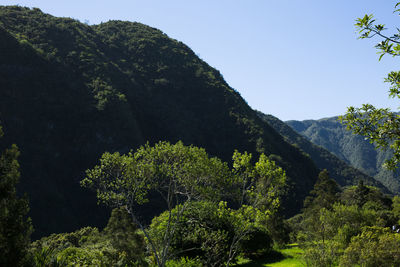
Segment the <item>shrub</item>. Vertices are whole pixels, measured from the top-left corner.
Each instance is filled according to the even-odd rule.
[[[349,266],[358,265],[367,267],[380,266],[400,266],[400,234],[394,233],[387,228],[374,226],[372,227],[364,227],[362,233],[352,238],[350,243],[340,261],[340,266]]]

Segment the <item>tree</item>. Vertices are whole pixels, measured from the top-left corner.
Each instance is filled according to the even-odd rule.
[[[329,172],[325,169],[319,173],[318,178],[308,197],[304,201],[303,217],[301,223],[295,225],[301,229],[299,232],[298,237],[301,242],[301,245],[305,247],[305,257],[307,264],[319,266],[330,266],[334,261],[334,255],[328,252],[332,250],[331,244],[328,239],[332,236],[329,236],[327,226],[321,219],[322,212],[332,210],[334,205],[339,199],[338,195],[341,190],[335,181],[329,177]]]
[[[110,240],[112,246],[118,253],[121,259],[122,257],[125,264],[137,262],[139,266],[146,266],[144,259],[144,252],[145,244],[143,236],[139,234],[137,230],[137,226],[133,223],[130,216],[124,207],[120,207],[112,210],[110,218],[107,225],[104,229],[102,234],[106,236],[106,239]]]
[[[70,233],[51,234],[50,236],[44,237],[31,243],[30,247],[30,251],[36,266],[132,266],[146,267],[148,264],[145,259],[145,250],[146,248],[143,235],[142,236],[124,207],[113,209],[107,225],[102,232],[93,227],[85,227]]]
[[[125,206],[133,220],[140,228],[146,237],[158,266],[164,266],[170,256],[169,250],[172,238],[176,229],[177,225],[172,223],[175,219],[177,222],[191,201],[205,200],[214,201],[219,200],[224,192],[228,192],[232,182],[231,175],[226,164],[216,158],[210,158],[204,149],[191,146],[184,146],[181,141],[173,145],[167,142],[159,142],[152,147],[148,144],[139,148],[135,153],[131,152],[126,155],[121,155],[117,153],[104,153],[100,160],[100,164],[87,171],[87,177],[81,181],[83,186],[96,190],[99,201],[114,207]],[[143,221],[141,221],[138,206],[150,201],[149,196],[159,196],[168,212],[168,218],[161,244],[156,245],[147,230]],[[178,210],[172,213],[174,207]]]
[[[329,177],[329,172],[325,169],[319,173],[318,178],[313,188],[310,192],[310,195],[305,199],[304,203],[304,207],[306,211],[309,209],[315,210],[319,210],[323,208],[331,209],[333,204],[338,201],[338,194],[340,191],[338,184],[334,180]]]
[[[10,148],[5,150],[0,156],[0,266],[21,266],[26,259],[28,246],[30,242],[30,237],[32,230],[31,220],[26,216],[29,210],[28,201],[26,197],[21,198],[17,196],[16,189],[16,185],[20,179],[19,166],[17,159],[20,153],[17,146],[14,144]],[[0,138],[3,135],[1,127],[0,128]]]
[[[379,266],[400,266],[400,234],[391,232],[388,228],[374,226],[372,227],[365,227],[362,229],[362,233],[352,238],[349,246],[345,249],[344,254],[341,258],[340,262],[340,266],[364,266],[368,267]]]
[[[392,208],[394,216],[397,218],[399,224],[400,222],[400,198],[399,196],[395,196],[394,195],[393,200]]]
[[[357,205],[347,206],[336,202],[332,207],[332,210],[322,208],[319,214],[319,227],[315,233],[306,233],[306,237],[302,245],[305,251],[304,256],[308,266],[336,266],[341,255],[349,244],[352,237],[361,233],[362,227],[379,225],[380,221],[378,213],[376,211],[363,208],[360,209]]]
[[[341,122],[346,125],[349,130],[356,134],[363,136],[379,148],[384,149],[391,148],[393,151],[393,156],[385,162],[385,167],[392,170],[396,169],[400,162],[400,116],[386,108],[376,108],[369,104],[364,104],[361,108],[349,107],[346,114],[340,117]],[[397,28],[396,33],[391,36],[385,35],[384,32],[386,29],[384,24],[376,24],[373,15],[366,15],[362,18],[358,18],[355,25],[359,32],[361,39],[378,37],[383,40],[376,45],[380,55],[379,60],[385,55],[400,56],[400,29]],[[400,71],[391,71],[384,80],[391,85],[390,89],[389,96],[393,98],[400,98]],[[400,13],[400,1],[395,4],[395,13]]]
[[[231,262],[236,256],[239,250],[240,245],[243,239],[254,229],[254,225],[263,221],[265,225],[270,216],[275,213],[280,205],[280,197],[284,191],[286,179],[286,174],[284,170],[263,154],[260,155],[259,159],[255,164],[251,164],[252,154],[242,153],[235,151],[233,155],[233,172],[235,179],[235,184],[238,185],[237,192],[237,201],[239,209],[234,212],[240,220],[236,220],[233,224],[235,228],[235,234],[230,245],[228,260],[226,266],[229,266]],[[233,212],[225,205],[221,205],[220,209],[224,212]]]
[[[193,259],[197,258],[202,262],[203,266],[223,266],[227,260],[229,249],[229,244],[234,234],[234,228],[232,224],[232,214],[220,214],[218,203],[202,201],[200,202],[191,202],[178,221],[174,219],[172,223],[176,225],[176,229],[172,238],[170,251],[172,259],[189,258]],[[163,234],[167,225],[169,215],[167,210],[159,216],[154,218],[149,228],[149,233],[155,244],[162,243]],[[176,213],[180,211],[175,207],[172,212]]]
[[[330,178],[327,170],[321,171],[315,184],[313,189],[310,191],[310,195],[304,200],[303,220],[301,223],[302,232],[303,236],[306,236],[307,241],[318,239],[321,238],[324,242],[325,230],[324,226],[325,225],[321,224],[320,217],[322,209],[332,210],[333,205],[338,201],[338,194],[340,190],[336,182]]]
[[[350,186],[345,188],[342,193],[340,197],[341,202],[346,205],[357,205],[359,208],[364,207],[371,209],[378,210],[391,210],[392,202],[391,198],[383,194],[378,188],[371,186],[365,186],[361,179],[357,186]]]

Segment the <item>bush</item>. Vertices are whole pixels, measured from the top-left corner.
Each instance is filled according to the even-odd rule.
[[[230,246],[235,235],[235,228],[232,222],[242,220],[232,212],[228,213],[220,212],[218,204],[209,202],[192,202],[183,212],[178,222],[172,221],[172,227],[176,227],[171,242],[171,246],[169,252],[171,258],[179,260],[182,257],[192,259],[197,259],[205,266],[223,266],[228,259]],[[266,228],[253,224],[249,231],[241,242],[239,252],[248,257],[255,258],[263,256],[272,251],[272,240]],[[158,217],[154,218],[150,227],[149,232],[156,245],[159,243],[168,224],[169,212],[164,212]],[[176,208],[171,212],[179,212]]]
[[[375,226],[373,227],[364,227],[362,233],[352,238],[351,242],[345,251],[340,261],[340,266],[349,266],[358,265],[367,267],[380,266],[400,266],[400,234],[394,233],[387,228],[384,228]]]
[[[234,234],[233,228],[228,219],[219,216],[217,204],[209,202],[192,202],[186,209],[180,217],[179,221],[173,221],[171,227],[176,227],[172,238],[169,252],[170,258],[179,259],[182,257],[192,258],[198,258],[205,266],[209,266],[212,262],[216,266],[222,266],[227,259],[230,244]],[[158,217],[154,218],[150,226],[149,233],[156,246],[161,246],[163,235],[168,224],[169,212],[164,212]],[[171,213],[179,212],[177,208],[174,208]]]
[[[253,226],[247,236],[241,241],[241,251],[245,257],[252,259],[257,259],[267,255],[272,252],[272,247],[273,241],[270,235],[266,229],[261,227],[257,227]]]
[[[113,210],[106,228],[100,233],[97,228],[86,227],[71,233],[53,234],[32,243],[30,251],[37,266],[77,266],[147,266],[145,259],[144,251],[145,245],[143,237],[138,233],[136,227],[124,208],[119,208]]]
[[[304,252],[303,257],[306,263],[306,266],[313,266],[317,267],[326,266],[326,267],[331,266],[337,266],[338,256],[337,252],[338,250],[337,245],[335,242],[331,241],[330,242],[320,243],[316,244],[305,249]]]
[[[183,267],[181,266],[188,267],[201,267],[203,266],[201,261],[198,258],[192,259],[185,257],[182,258],[178,260],[171,260],[166,263],[166,267]]]

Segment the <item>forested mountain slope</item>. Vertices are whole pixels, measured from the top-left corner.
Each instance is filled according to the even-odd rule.
[[[298,147],[303,151],[308,154],[315,163],[319,169],[327,169],[331,177],[341,186],[353,185],[360,180],[366,181],[369,184],[381,188],[383,192],[389,193],[387,188],[373,178],[354,168],[327,150],[320,146],[316,145],[300,134],[295,131],[289,126],[277,118],[271,115],[267,115],[259,112],[259,116],[267,122],[290,143]]]
[[[331,117],[318,120],[292,121],[285,122],[299,133],[315,144],[325,148],[346,162],[365,173],[372,176],[383,184],[395,194],[400,194],[400,171],[392,172],[385,169],[381,165],[391,156],[391,150],[376,150],[374,145],[370,143],[362,137],[351,133],[338,121],[338,117]]]
[[[28,193],[31,205],[31,214],[37,237],[49,233],[71,231],[87,225],[103,226],[108,214],[104,207],[97,207],[94,195],[79,187],[79,181],[85,176],[85,170],[94,166],[102,153],[106,151],[125,153],[148,141],[152,143],[161,140],[178,141],[206,148],[209,153],[229,162],[234,150],[247,151],[257,154],[264,152],[286,170],[289,178],[289,198],[284,202],[285,212],[290,215],[298,211],[316,179],[318,171],[313,162],[298,149],[288,143],[250,108],[238,93],[227,84],[219,72],[197,57],[192,50],[182,43],[172,39],[158,30],[139,23],[115,21],[90,26],[68,18],[57,18],[43,13],[39,10],[13,6],[0,8],[0,120],[6,136],[1,140],[0,148],[16,142],[21,151],[21,191]],[[149,211],[151,217],[160,211],[155,208]]]

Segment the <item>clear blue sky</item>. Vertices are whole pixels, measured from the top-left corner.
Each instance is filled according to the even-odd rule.
[[[388,98],[388,85],[383,83],[383,79],[390,70],[398,70],[398,58],[384,57],[379,63],[374,44],[379,40],[357,40],[357,35],[353,25],[356,18],[372,12],[378,21],[384,23],[389,27],[399,26],[399,16],[392,13],[395,1],[349,0],[326,1],[322,0],[143,0],[73,0],[65,1],[43,0],[30,1],[20,0],[1,0],[2,5],[18,4],[22,6],[38,7],[44,12],[57,16],[70,17],[95,24],[113,19],[136,21],[158,28],[171,37],[187,44],[204,60],[221,72],[227,82],[241,94],[252,107],[265,113],[272,114],[283,120],[291,120],[315,119],[343,114],[350,105],[359,106],[363,103],[370,103],[380,107],[390,107],[397,111],[398,100]]]

